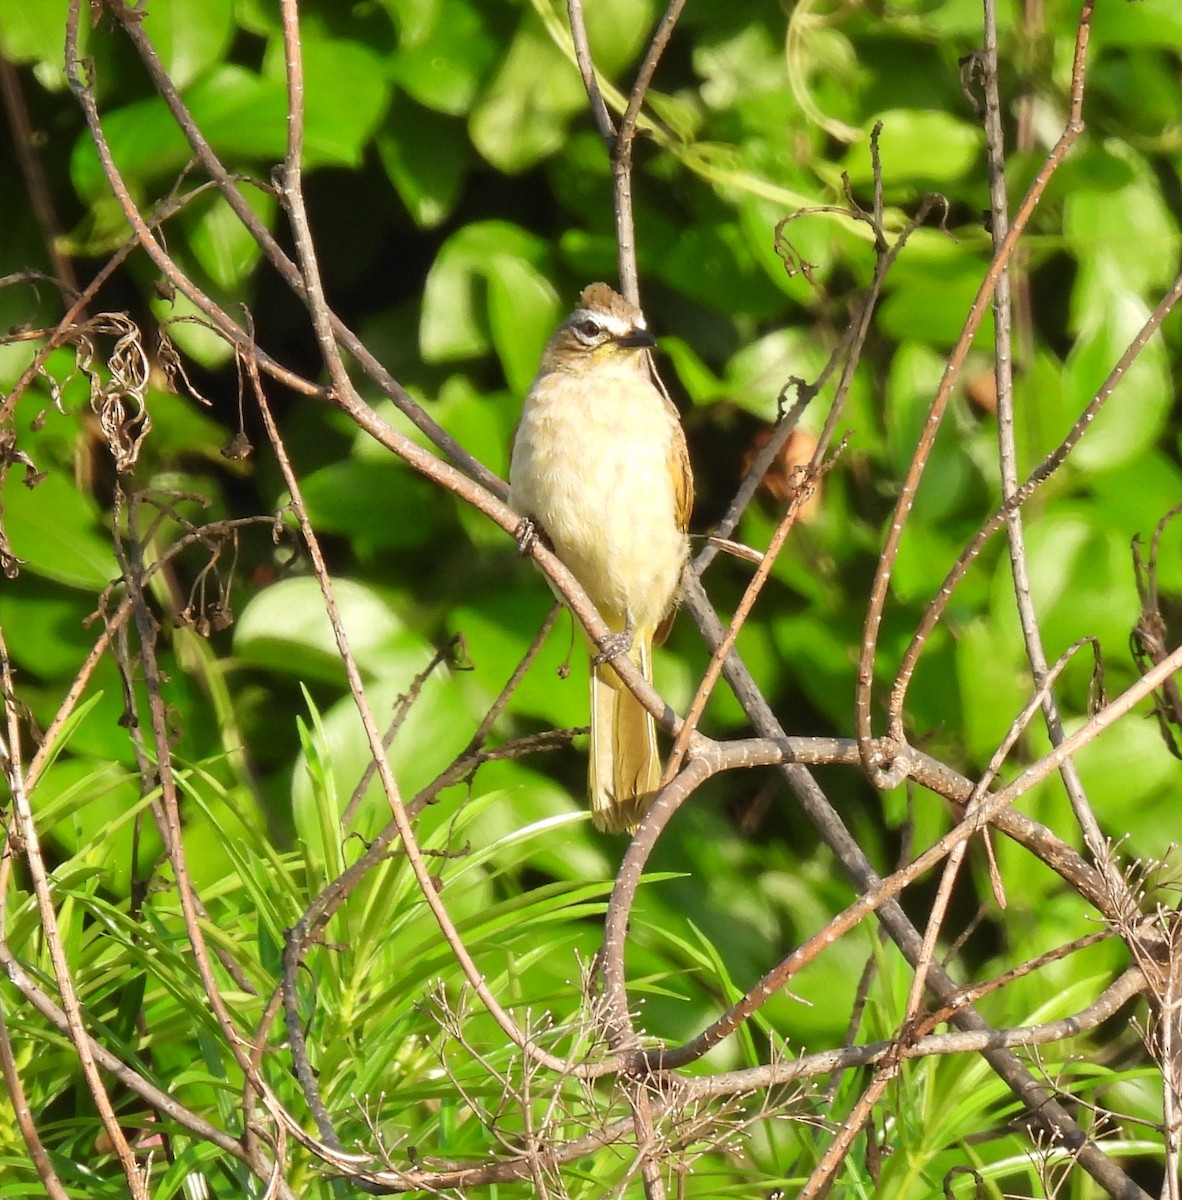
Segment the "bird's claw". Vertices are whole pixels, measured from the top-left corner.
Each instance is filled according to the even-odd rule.
[[[592,658],[592,665],[599,666],[627,654],[631,650],[633,643],[633,630],[627,627],[623,630],[612,634],[603,642],[600,652]]]
[[[522,519],[515,529],[513,535],[518,544],[518,552],[520,556],[524,557],[530,554],[539,537],[539,533],[537,525],[533,518],[527,516]]]

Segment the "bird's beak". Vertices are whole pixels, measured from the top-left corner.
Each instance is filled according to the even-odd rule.
[[[621,347],[632,348],[653,348],[656,344],[655,338],[646,330],[642,329],[636,329],[616,339],[616,344]]]

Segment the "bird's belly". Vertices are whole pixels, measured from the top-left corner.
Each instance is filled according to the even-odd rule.
[[[549,406],[524,416],[514,449],[511,500],[515,507],[539,520],[558,555],[577,578],[609,624],[618,627],[628,620],[638,630],[651,630],[659,624],[674,598],[687,548],[686,537],[678,527],[674,489],[670,473],[671,418],[662,406],[650,406],[657,411],[637,411],[638,406],[611,405]]]

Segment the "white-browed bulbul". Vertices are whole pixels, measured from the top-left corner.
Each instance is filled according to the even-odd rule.
[[[688,550],[687,530],[693,498],[693,483],[684,436],[676,410],[655,373],[650,350],[654,344],[641,310],[603,283],[593,283],[582,292],[578,306],[551,337],[523,407],[511,454],[510,504],[539,525],[558,556],[577,579],[646,679],[651,679],[651,647],[662,640],[672,620]],[[593,657],[591,667],[589,792],[594,824],[603,831],[633,831],[659,784],[661,769],[654,719],[622,683],[610,664]]]

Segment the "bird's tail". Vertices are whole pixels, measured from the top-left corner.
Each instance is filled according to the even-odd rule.
[[[651,801],[660,783],[661,768],[654,718],[623,684],[610,664],[592,663],[590,688],[590,754],[589,787],[591,808],[595,827],[604,832],[633,832]],[[629,655],[647,680],[651,680],[651,638],[637,636]]]

